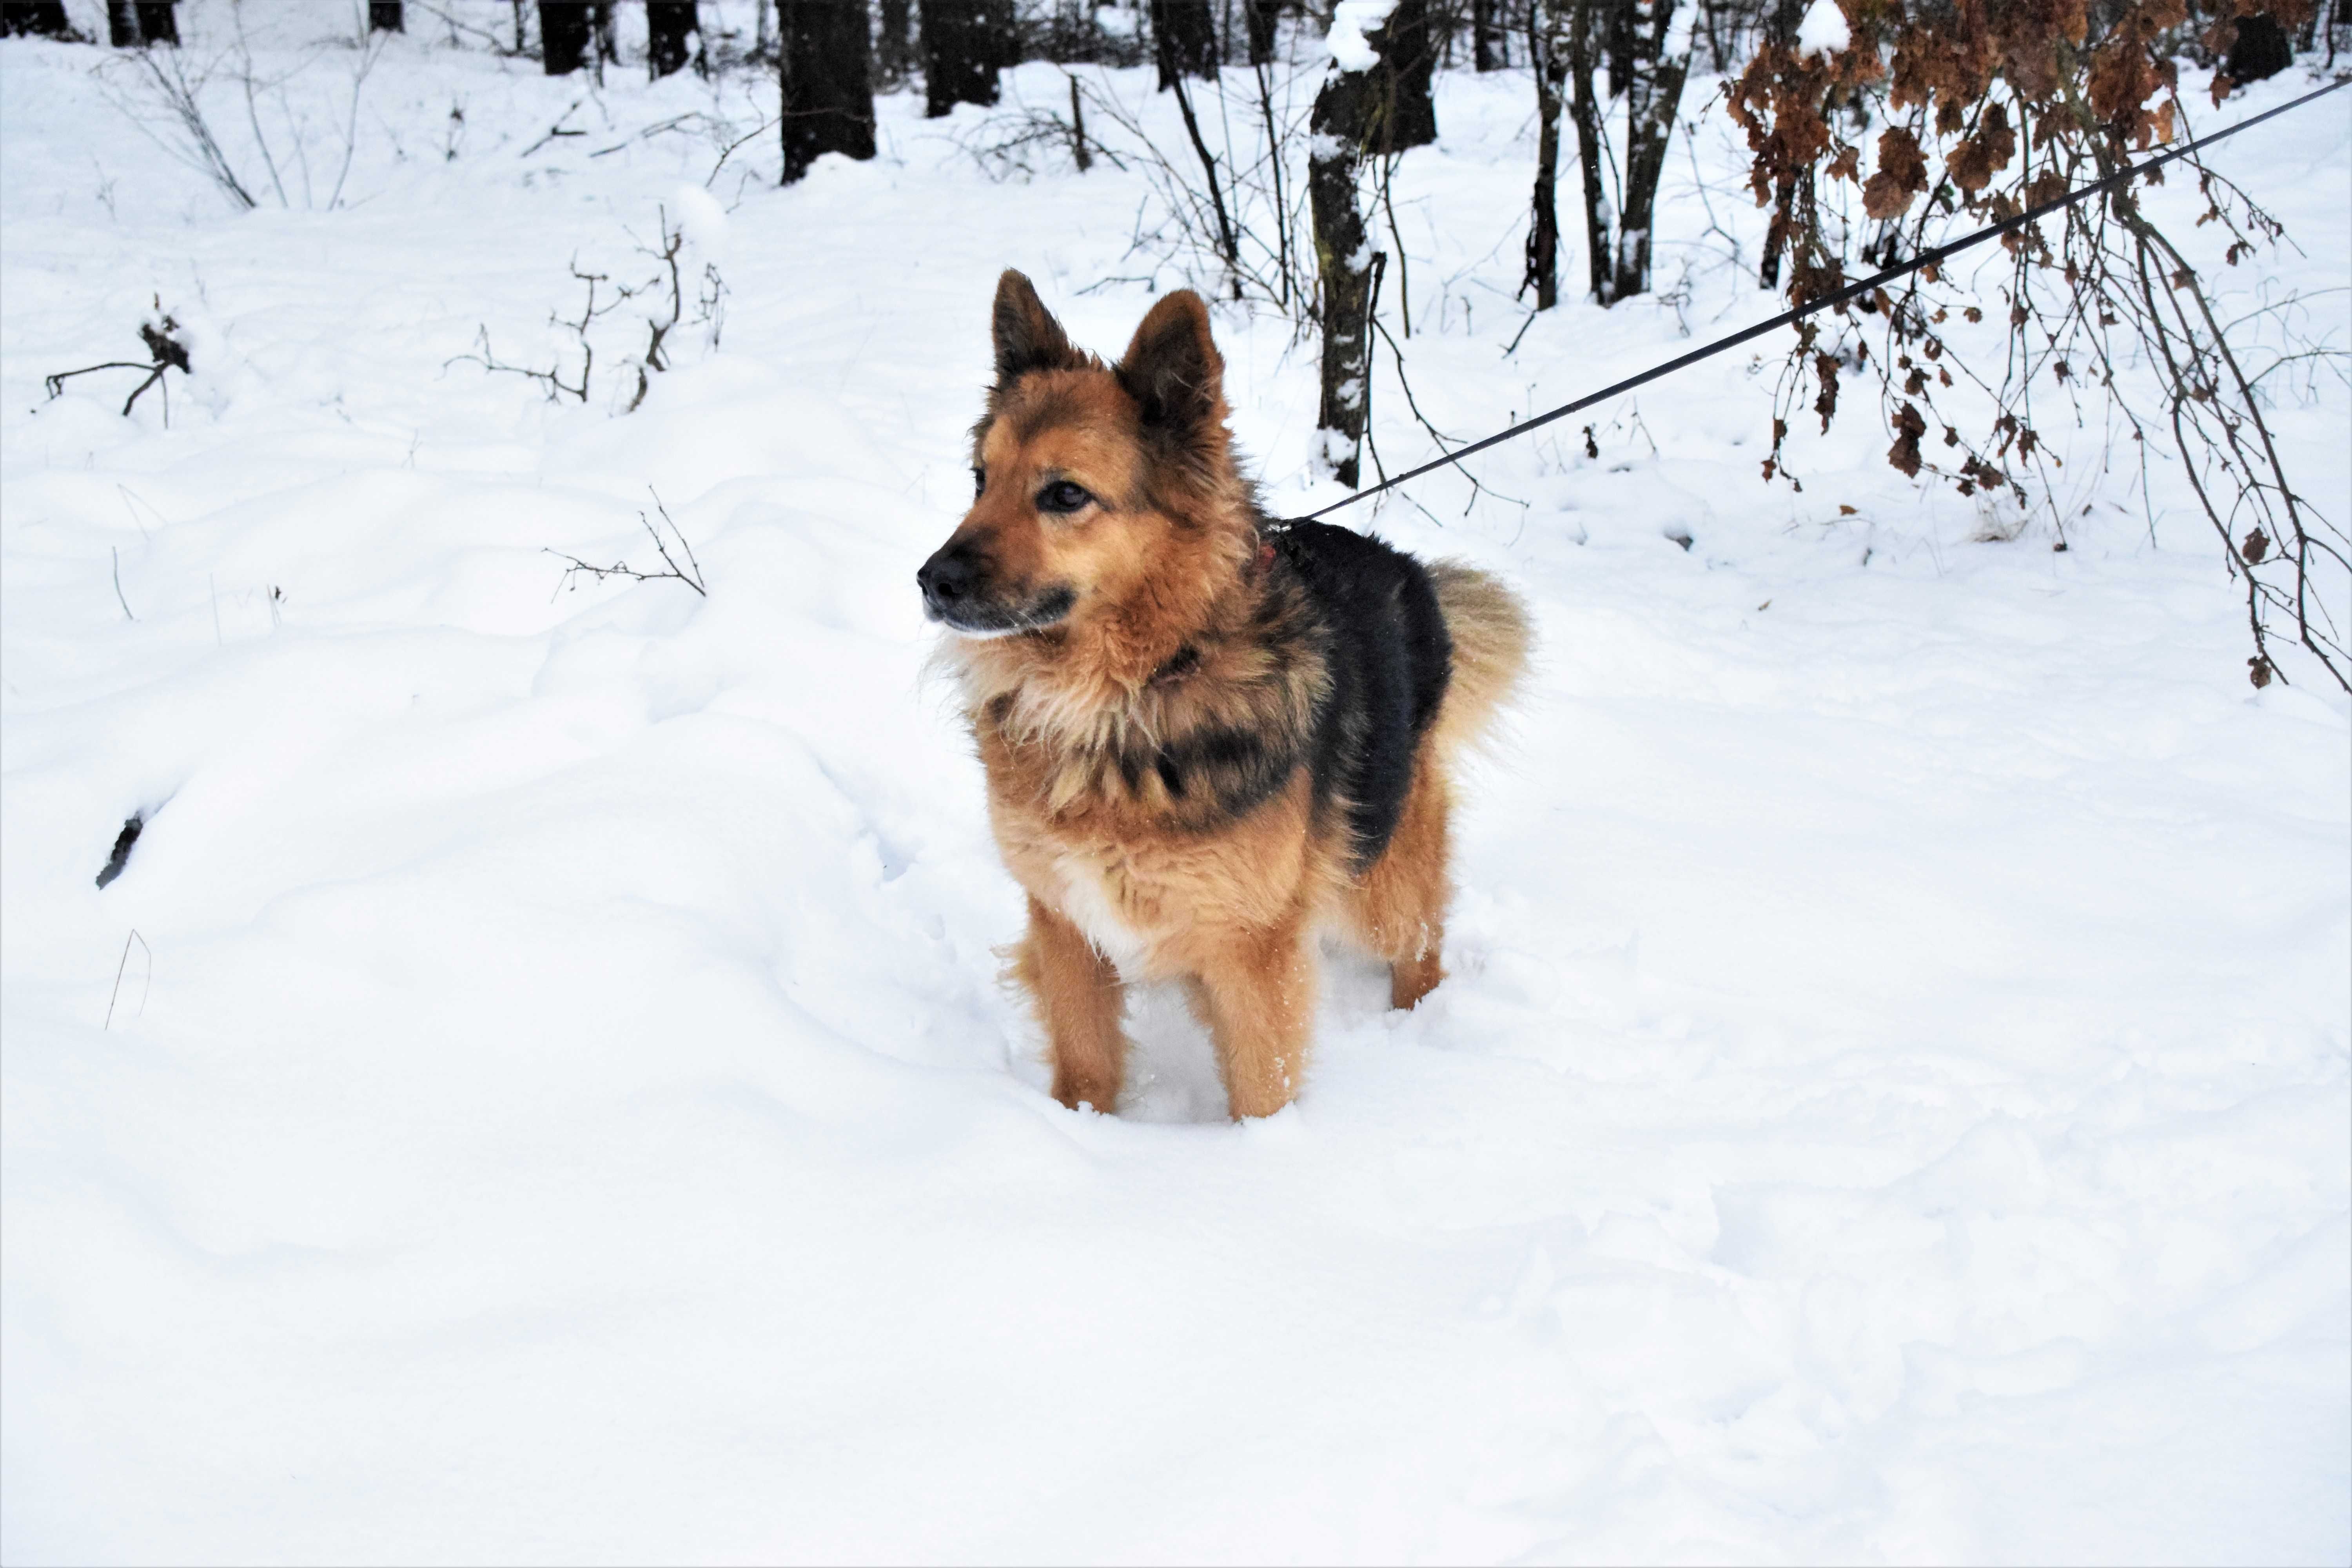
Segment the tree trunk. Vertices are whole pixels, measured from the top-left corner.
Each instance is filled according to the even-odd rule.
[[[1359,191],[1359,173],[1381,88],[1375,70],[1346,71],[1333,63],[1311,110],[1308,196],[1322,287],[1320,391],[1314,466],[1351,489],[1359,484],[1360,447],[1368,421],[1371,247]]]
[[[2235,83],[2264,79],[2288,68],[2293,63],[2293,46],[2284,27],[2274,17],[2260,14],[2238,17],[2234,37],[2222,68],[2224,73]]]
[[[404,32],[404,18],[403,0],[369,0],[368,10],[369,28],[371,32]]]
[[[173,0],[137,0],[136,16],[142,42],[145,44],[162,44],[176,47],[180,43]]]
[[[1497,15],[1498,0],[1472,0],[1471,12],[1475,68],[1481,74],[1507,68],[1507,59],[1504,47],[1504,31]]]
[[[1557,186],[1562,85],[1569,68],[1558,12],[1535,0],[1529,10],[1529,51],[1537,95],[1538,147],[1522,292],[1532,286],[1538,311],[1556,307],[1559,297]]]
[[[689,40],[699,37],[697,0],[646,0],[648,32],[648,56],[651,77],[656,79],[673,74],[691,64],[702,70],[704,56],[699,48],[690,47]]]
[[[602,65],[606,64],[618,64],[619,58],[612,0],[596,0],[592,6],[592,24],[594,44],[594,56],[598,63],[598,80],[602,82]]]
[[[1372,73],[1381,79],[1376,118],[1366,149],[1387,155],[1433,142],[1437,137],[1432,85],[1438,53],[1439,29],[1433,25],[1429,0],[1398,0],[1378,34],[1380,62]]]
[[[1689,63],[1687,47],[1679,58],[1666,58],[1676,0],[1633,0],[1624,7],[1634,18],[1628,30],[1633,40],[1624,86],[1627,111],[1626,149],[1623,166],[1623,199],[1611,300],[1620,300],[1648,292],[1651,287],[1652,241],[1657,195]]]
[[[1213,80],[1220,67],[1214,21],[1209,0],[1151,0],[1150,18],[1159,72],[1158,89],[1163,91],[1173,86],[1178,73]]]
[[[1270,65],[1274,62],[1280,0],[1244,0],[1244,16],[1248,45],[1248,63],[1254,67]]]
[[[592,9],[586,0],[539,0],[539,16],[544,73],[549,76],[564,76],[581,69],[588,61],[592,24]]]
[[[779,0],[779,23],[782,184],[794,183],[823,153],[837,153],[857,160],[872,159],[876,147],[866,0]]]
[[[137,10],[133,0],[108,0],[109,43],[115,47],[135,47],[142,42]]]
[[[1769,222],[1759,271],[1759,286],[1771,292],[1779,290],[1781,265],[1794,216],[1797,179],[1794,168],[1784,168],[1776,174],[1772,215]],[[1805,7],[1805,0],[1774,0],[1764,23],[1766,42],[1793,49]]]
[[[904,77],[914,64],[910,0],[881,0],[879,10],[880,27],[877,44],[878,67],[886,80],[895,81]]]
[[[921,6],[922,48],[926,79],[927,117],[944,117],[958,103],[993,105],[999,98],[998,70],[1018,51],[1012,0],[924,0]]]
[[[1602,163],[1602,108],[1593,82],[1599,64],[1600,8],[1613,0],[1570,0],[1563,34],[1554,47],[1564,45],[1570,94],[1569,110],[1576,129],[1588,247],[1588,278],[1591,297],[1603,305],[1613,302],[1614,204],[1606,183],[1609,172]]]
[[[75,36],[61,0],[6,0],[0,6],[0,36],[43,36],[68,41]]]

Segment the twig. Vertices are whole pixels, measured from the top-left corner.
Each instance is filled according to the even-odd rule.
[[[118,972],[113,983],[102,1031],[110,1029],[111,1017],[115,1009],[122,979],[127,968],[127,960],[131,942],[137,942],[146,957],[146,962],[142,997],[135,1018],[142,1016],[152,987],[152,949],[143,937],[133,928],[128,935],[118,965]]]
[[[553,140],[567,137],[584,137],[588,132],[583,130],[564,128],[564,123],[582,105],[584,100],[573,100],[545,134],[523,152],[519,157],[526,159]]]
[[[112,562],[112,578],[119,603],[124,611],[127,620],[135,622],[136,618],[128,605],[120,579],[119,547],[110,546]]]
[[[1403,357],[1395,339],[1378,317],[1373,316],[1370,323],[1391,350],[1399,383],[1412,415],[1444,455],[1450,457],[1448,438],[1434,427],[1419,408],[1404,368]],[[1490,494],[1502,500],[1524,507],[1530,503],[1489,489],[1465,466],[1455,462],[1454,468],[1473,485],[1473,504],[1479,494]]]
[[[566,552],[548,548],[543,551],[571,563],[558,584],[558,595],[572,584],[572,578],[583,573],[599,581],[618,576],[640,583],[671,579],[677,580],[706,598],[709,591],[689,542],[654,490],[649,487],[660,517],[677,539],[687,559],[688,566],[681,570],[659,531],[642,510],[638,513],[640,521],[655,542],[665,569],[654,572],[639,571],[624,560],[608,566],[598,566]]]

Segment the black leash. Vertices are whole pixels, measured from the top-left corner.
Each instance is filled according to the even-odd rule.
[[[1932,249],[1827,296],[1729,335],[1576,401],[1535,416],[1292,521],[1307,521],[1380,493],[1519,436],[1808,317],[1866,295],[1888,282],[1930,266],[2084,200],[2117,188],[2135,178],[2291,110],[2304,106],[2348,83],[2339,79],[2299,98],[2116,173],[1948,244]]]

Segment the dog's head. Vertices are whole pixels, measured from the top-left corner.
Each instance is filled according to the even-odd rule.
[[[1222,389],[1222,366],[1203,301],[1189,290],[1163,297],[1147,314],[1120,362],[1111,367],[1075,347],[1022,274],[1009,270],[1000,279],[992,315],[996,380],[973,439],[974,502],[955,531],[917,574],[928,616],[966,637],[996,637],[1108,618],[1168,620],[1190,613],[1236,552],[1231,537],[1247,520],[1247,493],[1234,467]]]

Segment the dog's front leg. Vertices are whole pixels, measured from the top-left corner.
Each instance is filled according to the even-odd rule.
[[[1294,917],[1271,929],[1246,933],[1220,948],[1197,973],[1198,996],[1215,1044],[1234,1119],[1269,1116],[1292,1101],[1301,1084],[1315,999],[1317,973],[1301,917]]]
[[[1066,1107],[1087,1104],[1105,1115],[1114,1112],[1123,1076],[1126,1044],[1121,1027],[1124,995],[1118,972],[1070,921],[1033,897],[1028,900],[1029,930],[1016,958],[1014,973],[1030,993],[1047,1033],[1053,1066],[1053,1095]]]

